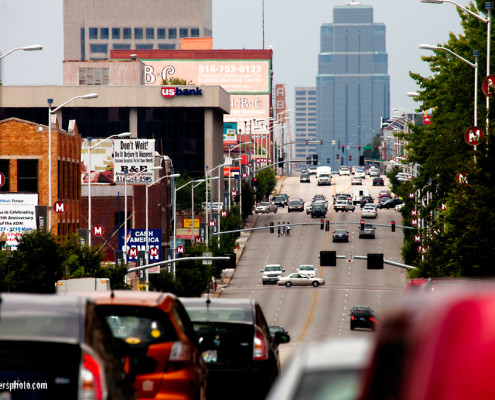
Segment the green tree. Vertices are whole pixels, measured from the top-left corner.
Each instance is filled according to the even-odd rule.
[[[256,189],[256,201],[262,201],[267,198],[272,193],[276,186],[277,180],[275,173],[271,168],[266,168],[256,173],[257,182]]]
[[[473,100],[470,94],[474,92],[472,68],[448,52],[439,50],[422,59],[429,63],[433,76],[425,77],[413,73],[409,74],[421,88],[418,100],[421,104],[420,111],[434,109],[432,123],[425,126],[414,126],[412,135],[401,135],[410,142],[407,147],[409,161],[421,166],[419,176],[413,180],[413,191],[421,194],[422,201],[414,205],[428,228],[419,231],[424,241],[423,245],[428,246],[428,251],[418,262],[419,270],[414,274],[428,277],[449,276],[495,276],[495,212],[493,208],[495,197],[492,188],[495,184],[495,146],[487,146],[487,141],[477,146],[476,154],[464,139],[464,133],[473,123]],[[472,60],[472,49],[486,50],[486,24],[467,14],[459,13],[464,31],[459,37],[451,34],[448,42],[443,46],[468,60]],[[484,121],[487,116],[483,93],[478,100],[478,121]],[[478,14],[485,14],[484,1],[479,0],[470,4],[471,10]],[[467,177],[467,185],[461,185],[456,180],[456,175],[462,171]],[[479,76],[487,76],[484,64],[479,62]],[[412,248],[409,238],[404,245],[405,250]],[[491,123],[487,138],[493,136],[493,124]],[[488,116],[491,122],[495,115],[492,107]]]
[[[175,77],[171,77],[167,79],[163,79],[161,84],[165,86],[167,85],[171,85],[175,86],[175,85],[179,86],[184,85],[194,85],[196,84],[191,81],[189,81],[189,82],[184,79],[179,78]]]

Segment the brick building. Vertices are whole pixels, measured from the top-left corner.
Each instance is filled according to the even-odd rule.
[[[66,212],[62,214],[52,213],[52,232],[57,235],[64,235],[77,232],[80,222],[81,187],[79,178],[81,173],[80,161],[81,157],[81,139],[74,121],[69,121],[69,127],[67,131],[59,129],[56,118],[52,117],[52,153],[51,157],[52,167],[52,199],[49,201],[48,178],[48,143],[49,131],[48,126],[18,118],[12,117],[0,121],[0,171],[5,177],[5,182],[0,189],[0,193],[38,193],[38,228],[46,229],[45,217],[50,205],[62,200],[66,207]]]

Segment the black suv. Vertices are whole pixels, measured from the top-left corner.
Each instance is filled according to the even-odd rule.
[[[0,381],[11,381],[18,380],[34,385],[47,384],[30,395],[21,391],[12,392],[12,398],[61,399],[135,399],[135,391],[131,381],[124,372],[123,361],[124,344],[118,344],[113,338],[109,326],[97,310],[94,303],[87,298],[69,295],[9,294],[1,293],[0,298]]]
[[[270,388],[278,376],[280,367],[278,344],[290,342],[290,337],[280,329],[272,334],[263,314],[261,307],[254,299],[190,298],[180,298],[192,321],[197,336],[199,348],[208,367],[207,398],[213,398],[232,399],[235,392],[238,398],[260,399],[265,398]]]
[[[286,194],[277,194],[279,195],[275,195],[272,200],[274,204],[278,206],[279,207],[285,207],[289,202],[289,196]]]
[[[356,328],[366,328],[370,329],[375,330],[377,321],[372,309],[368,306],[353,306],[350,312],[350,329],[353,330]]]
[[[313,204],[311,210],[311,217],[325,217],[327,212],[327,211],[326,207],[322,204]]]

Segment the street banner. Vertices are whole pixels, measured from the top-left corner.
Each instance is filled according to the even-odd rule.
[[[148,181],[153,182],[154,175],[151,169],[154,167],[155,139],[120,139],[114,141],[114,183],[123,184],[127,176],[127,184],[146,184]]]
[[[38,194],[4,193],[0,193],[0,234],[4,233],[7,238],[6,245],[12,250],[16,250],[18,246],[18,239],[25,233],[37,229],[36,207],[38,204]]]

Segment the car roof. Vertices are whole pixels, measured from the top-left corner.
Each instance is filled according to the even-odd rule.
[[[242,309],[246,311],[252,311],[255,304],[257,300],[245,298],[216,298],[196,297],[192,298],[184,297],[179,298],[186,308],[189,307],[199,307],[203,306],[212,309],[219,308],[223,308]]]
[[[178,298],[172,293],[154,292],[132,291],[128,290],[115,290],[113,291],[102,291],[86,292],[82,294],[92,298],[96,304],[128,305],[136,305],[150,307],[156,307],[165,303],[173,301]]]

